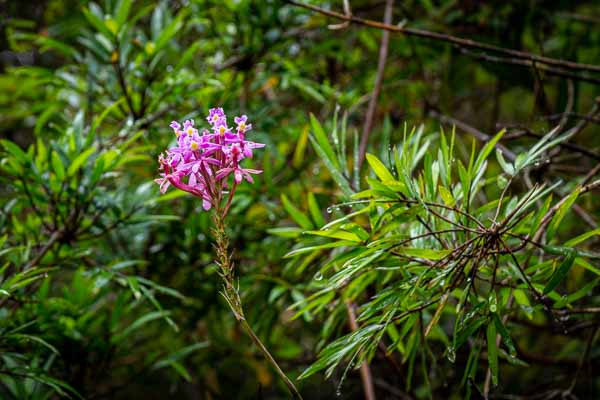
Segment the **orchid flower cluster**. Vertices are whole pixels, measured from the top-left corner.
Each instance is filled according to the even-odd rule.
[[[165,154],[161,154],[159,158],[161,173],[159,178],[154,181],[160,185],[161,193],[165,193],[170,185],[201,198],[204,210],[208,210],[219,207],[224,194],[228,194],[227,202],[224,209],[226,214],[232,199],[235,187],[244,180],[253,183],[252,175],[263,172],[255,169],[243,168],[239,165],[244,158],[252,158],[254,148],[261,148],[266,145],[246,140],[245,135],[252,127],[246,115],[234,118],[235,128],[228,127],[227,118],[222,108],[211,108],[206,119],[211,126],[211,130],[203,129],[201,133],[195,126],[194,120],[186,120],[182,125],[176,121],[171,122],[170,126],[173,130],[177,138],[177,146],[169,148]],[[228,183],[230,175],[234,175],[231,187]]]
[[[251,339],[277,372],[296,399],[302,400],[302,396],[293,383],[282,370],[246,320],[234,272],[234,266],[229,247],[229,238],[226,231],[225,219],[236,188],[244,179],[252,183],[254,174],[258,174],[263,171],[241,167],[240,163],[246,158],[252,158],[253,149],[261,148],[266,145],[246,140],[244,135],[253,128],[245,115],[234,118],[235,129],[229,127],[226,116],[222,108],[211,108],[207,117],[211,130],[204,129],[201,133],[196,127],[193,120],[186,120],[182,125],[174,120],[170,125],[176,136],[178,144],[159,156],[160,170],[160,177],[154,181],[160,185],[160,191],[164,194],[170,185],[201,198],[204,210],[216,209],[213,215],[216,263],[223,282],[223,295],[236,318]],[[230,184],[229,176],[234,176]],[[224,208],[222,202],[226,198]]]

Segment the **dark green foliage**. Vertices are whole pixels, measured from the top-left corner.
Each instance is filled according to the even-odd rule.
[[[341,21],[276,0],[211,1],[48,0],[3,2],[0,18],[0,399],[87,398],[183,398],[222,399],[289,398],[285,387],[237,325],[221,295],[209,218],[195,198],[173,191],[161,197],[155,184],[158,152],[173,141],[170,120],[203,119],[209,107],[223,106],[229,114],[248,114],[255,127],[249,136],[268,145],[250,164],[264,170],[254,185],[240,185],[230,212],[230,243],[247,320],[307,399],[364,398],[359,365],[368,360],[378,398],[444,398],[521,396],[592,399],[600,390],[598,332],[600,294],[598,165],[600,156],[597,71],[563,69],[577,76],[557,75],[543,65],[515,64],[501,55],[409,35],[392,34],[367,155],[359,168],[361,134],[377,71],[381,30],[357,25],[328,29]],[[445,1],[394,1],[393,23],[584,64],[599,64],[600,45],[596,2]],[[350,0],[356,17],[382,21],[385,1]],[[343,2],[306,2],[343,13]]]

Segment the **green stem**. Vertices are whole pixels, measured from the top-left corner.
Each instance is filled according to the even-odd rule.
[[[216,241],[215,249],[217,254],[217,263],[220,269],[220,274],[223,281],[223,294],[235,317],[253,342],[267,359],[293,395],[296,400],[303,400],[301,395],[293,383],[287,376],[280,367],[277,362],[260,339],[255,333],[246,319],[244,313],[238,290],[235,285],[234,268],[228,249],[229,241],[225,231],[225,225],[221,214],[218,209],[213,218],[215,225],[215,230],[214,230]]]

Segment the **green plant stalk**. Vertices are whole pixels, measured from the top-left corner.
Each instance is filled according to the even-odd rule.
[[[250,338],[269,362],[286,385],[293,395],[295,399],[302,400],[302,397],[295,385],[287,376],[280,367],[277,362],[250,326],[245,317],[239,292],[234,283],[235,278],[234,271],[234,265],[231,260],[231,256],[228,249],[229,243],[229,239],[226,233],[224,221],[224,216],[218,211],[212,215],[214,222],[215,248],[217,257],[216,261],[220,269],[219,273],[223,281],[223,295],[237,320]]]

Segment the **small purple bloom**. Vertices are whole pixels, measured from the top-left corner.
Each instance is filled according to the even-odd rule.
[[[226,118],[226,116],[223,109],[219,107],[220,108],[211,108],[207,117],[207,121],[212,125],[220,119],[225,118]]]
[[[243,168],[240,165],[244,158],[252,158],[252,149],[265,147],[264,144],[245,140],[244,134],[253,128],[246,115],[234,118],[236,126],[235,133],[227,126],[227,117],[222,108],[210,108],[207,118],[213,132],[203,128],[200,133],[192,120],[186,120],[182,125],[176,121],[171,122],[170,126],[177,135],[177,145],[168,149],[165,154],[159,157],[161,173],[159,178],[154,181],[159,184],[161,193],[165,193],[171,184],[179,189],[190,193],[202,199],[202,206],[205,211],[214,207],[219,209],[221,200],[227,198],[224,210],[227,211],[236,186],[244,180],[253,183],[253,175],[263,171],[253,169]],[[227,183],[231,175],[233,177],[231,186]]]

